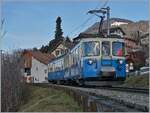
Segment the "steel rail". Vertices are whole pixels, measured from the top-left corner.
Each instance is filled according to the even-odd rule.
[[[144,94],[149,94],[149,89],[147,88],[133,88],[129,87],[115,86],[94,86],[96,85],[93,86],[87,85],[83,87],[88,88],[95,88],[93,89],[97,88],[95,89],[101,89],[112,90],[126,92],[139,93]]]

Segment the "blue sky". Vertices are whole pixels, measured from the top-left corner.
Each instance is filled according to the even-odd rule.
[[[16,0],[3,0],[1,7],[2,9],[2,17],[5,18],[5,30],[8,32],[2,40],[2,49],[7,50],[9,50],[21,48],[31,48],[35,47],[39,48],[43,45],[48,44],[49,41],[54,38],[55,24],[56,18],[61,15],[62,21],[62,27],[64,34],[62,35],[66,36],[68,35],[68,36],[72,38],[76,36],[81,32],[85,30],[100,19],[95,16],[93,16],[89,14],[87,14],[88,11],[96,8],[96,7],[100,8],[105,2],[107,0],[51,0],[21,0],[20,2]],[[111,10],[111,17],[114,17],[123,18],[135,21],[143,20],[147,20],[149,19],[148,10],[149,9],[148,4],[148,0],[108,0],[108,2],[107,6],[110,6]],[[82,24],[88,19],[90,20],[85,24]]]

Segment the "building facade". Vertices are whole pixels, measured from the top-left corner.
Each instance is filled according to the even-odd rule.
[[[73,44],[70,40],[71,39],[67,38],[69,39],[64,38],[57,40],[55,39],[51,40],[49,45],[51,49],[49,52],[51,54],[55,56],[56,57],[62,56],[63,55],[71,48]]]
[[[51,53],[52,54],[56,57],[58,57],[64,54],[67,50],[68,49],[64,44],[60,43]]]
[[[49,54],[42,53],[38,51],[26,51],[23,53],[24,65],[24,78],[27,83],[40,83],[47,82],[48,70],[48,63],[52,58],[53,60],[54,56]]]
[[[32,65],[31,72],[32,82],[35,83],[42,83],[48,81],[46,79],[48,75],[48,69],[47,64],[45,64],[36,59],[37,58],[32,57]]]
[[[139,46],[137,45],[135,40],[124,36],[125,46],[126,51],[126,55],[135,50],[139,49]]]

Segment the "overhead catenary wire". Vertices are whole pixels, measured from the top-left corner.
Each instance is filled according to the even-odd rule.
[[[101,8],[105,7],[108,3],[110,1],[108,0],[107,0]]]
[[[77,35],[76,31],[78,30],[82,31],[80,30],[83,29],[86,24],[92,19],[95,17],[92,15],[86,19],[83,23],[76,27],[69,33],[68,33],[67,37],[68,36],[74,33],[76,34],[72,35],[74,36]],[[106,0],[105,2],[100,8],[104,7],[108,4],[109,0]],[[95,8],[96,9],[94,10],[99,9],[99,5],[102,3],[100,1]]]

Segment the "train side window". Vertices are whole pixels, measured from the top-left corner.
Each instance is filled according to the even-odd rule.
[[[61,69],[61,60],[59,60],[58,65],[58,71],[62,70]]]
[[[56,70],[56,64],[54,62],[54,67],[53,68],[55,72]]]
[[[67,67],[69,67],[69,54],[67,57]]]
[[[75,60],[76,58],[75,63],[78,61],[78,48],[76,48],[75,51]]]
[[[57,61],[55,64],[55,70],[56,72],[58,68],[57,67]]]
[[[73,54],[72,52],[71,56],[72,66],[73,64]]]
[[[52,71],[53,73],[54,69],[54,64],[52,64],[51,72]]]
[[[69,63],[70,61],[70,66],[72,66],[72,52],[70,55]]]
[[[77,61],[81,60],[78,58],[80,58],[79,51],[79,45],[77,49],[77,54],[78,60]]]
[[[73,64],[75,64],[75,51],[73,51]]]
[[[63,60],[61,60],[60,65],[60,70],[63,70]]]
[[[64,68],[64,63],[62,59],[62,71]]]
[[[68,67],[67,66],[67,59],[65,55],[64,60],[64,68]]]
[[[50,64],[49,67],[49,71],[52,72],[52,64]]]
[[[50,72],[50,69],[51,65],[49,63],[48,65],[48,72]]]
[[[81,46],[79,46],[79,53],[80,59],[82,57],[83,53],[83,51]]]
[[[56,67],[56,71],[58,71],[58,62],[57,60]]]
[[[72,52],[70,55],[69,63],[70,61],[70,66],[72,66]]]
[[[66,58],[66,67],[68,67],[69,59],[69,55],[67,55]]]

